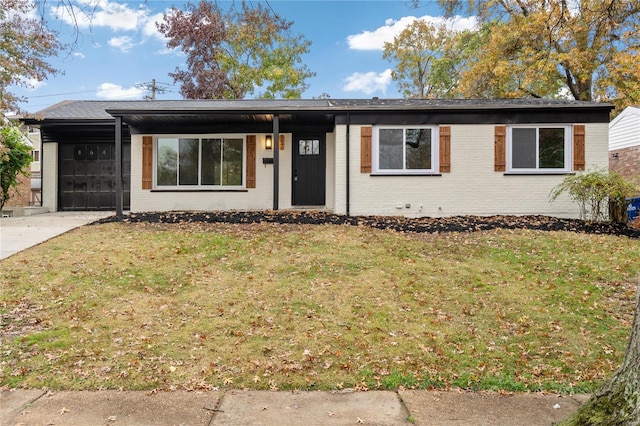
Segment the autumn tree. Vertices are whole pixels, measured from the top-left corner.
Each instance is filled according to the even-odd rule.
[[[42,19],[36,18],[34,1],[26,0],[0,0],[0,115],[10,111],[19,111],[19,103],[24,100],[12,93],[10,86],[30,87],[32,81],[41,81],[58,72],[47,61],[48,57],[56,55],[62,47],[54,32],[49,30]]]
[[[418,19],[413,22],[390,42],[384,42],[383,58],[395,63],[396,67],[392,72],[392,79],[396,82],[404,97],[411,98],[429,98],[448,97],[454,85],[454,74],[455,66],[450,62],[455,55],[445,55],[445,44],[450,42],[451,36],[444,26],[437,28],[431,23]]]
[[[577,100],[591,101],[595,100],[610,101],[620,108],[640,102],[640,0],[586,0],[578,1],[556,0],[481,0],[469,2],[461,0],[437,0],[448,16],[461,12],[477,16],[481,30],[487,33],[460,74],[457,89],[459,95],[466,97],[555,97],[566,95]]]
[[[309,51],[310,43],[301,36],[291,34],[292,23],[285,20],[259,3],[250,5],[243,1],[240,7],[224,11],[214,2],[201,1],[197,6],[189,2],[184,11],[174,7],[164,16],[163,23],[158,24],[158,30],[168,38],[168,48],[181,48],[187,56],[187,70],[176,68],[176,72],[169,75],[181,84],[181,93],[184,97],[192,99],[240,99],[251,93],[264,98],[298,98],[307,87],[305,79],[316,75],[301,63],[301,56]]]

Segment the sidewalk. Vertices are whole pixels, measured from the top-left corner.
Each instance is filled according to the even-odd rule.
[[[503,395],[496,393],[478,393],[458,391],[429,391],[311,392],[229,391],[191,392],[179,391],[150,394],[132,391],[60,392],[48,392],[36,390],[3,390],[0,394],[0,422],[3,426],[24,425],[66,425],[70,426],[111,425],[147,425],[151,426],[178,425],[301,425],[409,425],[472,426],[551,425],[574,411],[588,396],[584,395],[568,396],[529,394]]]
[[[6,258],[20,251],[38,244],[75,228],[105,217],[114,215],[114,212],[64,212],[46,213],[28,216],[0,218],[0,259]]]

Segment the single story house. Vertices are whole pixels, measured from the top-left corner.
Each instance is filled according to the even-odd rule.
[[[626,178],[635,178],[640,179],[640,106],[629,106],[622,111],[618,116],[613,119],[609,125],[609,170],[617,172]]]
[[[67,210],[165,211],[184,210],[325,209],[339,214],[358,215],[452,216],[456,215],[533,214],[578,218],[579,208],[565,196],[550,204],[549,193],[566,176],[582,170],[607,167],[610,104],[576,101],[535,99],[477,100],[375,99],[247,100],[65,101],[39,112],[25,123],[41,127],[42,203],[52,211]]]

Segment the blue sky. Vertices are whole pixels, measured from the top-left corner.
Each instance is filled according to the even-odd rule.
[[[162,14],[173,6],[184,9],[185,1],[155,0],[124,1],[120,0],[80,0],[97,4],[91,26],[85,21],[80,21],[80,33],[76,34],[65,9],[57,9],[59,2],[47,1],[46,19],[64,43],[76,42],[72,48],[51,59],[52,65],[63,72],[43,82],[34,82],[30,88],[16,88],[16,93],[27,98],[28,102],[21,105],[27,111],[36,112],[63,100],[82,99],[114,100],[141,99],[150,93],[139,87],[155,79],[167,92],[157,95],[157,99],[180,99],[179,88],[168,74],[178,67],[184,67],[185,56],[179,51],[171,51],[166,48],[166,40],[156,31],[155,22],[162,20]],[[407,0],[341,1],[269,0],[270,7],[285,19],[294,22],[293,30],[312,42],[309,53],[302,60],[316,76],[307,80],[309,87],[302,98],[313,98],[325,93],[332,98],[368,98],[375,97],[397,98],[401,96],[390,76],[392,64],[382,58],[382,43],[389,41],[415,19],[424,19],[437,24],[442,22],[442,14],[435,1],[423,0],[420,8],[414,9]],[[458,28],[471,28],[475,22],[473,18],[459,18],[448,24]],[[218,1],[222,8],[232,4],[227,1]]]

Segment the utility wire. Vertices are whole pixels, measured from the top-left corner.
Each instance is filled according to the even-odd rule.
[[[29,99],[38,98],[50,97],[63,96],[75,94],[90,93],[94,93],[97,91],[93,90],[89,90],[91,91],[83,91],[71,92],[56,94],[36,95],[32,96],[28,96],[25,98]]]
[[[177,87],[171,83],[156,82],[154,78],[151,83],[143,83],[135,85],[137,87],[152,91],[153,96],[153,90],[155,86],[156,93],[179,93],[177,90],[171,89]],[[66,92],[60,93],[39,95],[27,96],[23,97],[27,100],[27,102],[31,99],[43,98],[52,97],[56,97],[79,94],[93,93],[97,93],[97,90],[88,90],[84,91]],[[159,87],[160,85],[166,87]]]

